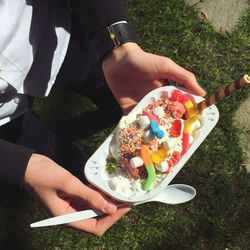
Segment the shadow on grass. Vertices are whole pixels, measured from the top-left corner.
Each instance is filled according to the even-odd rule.
[[[21,192],[5,190],[1,190],[0,195],[1,199],[0,204],[0,223],[1,227],[0,232],[1,237],[0,238],[0,248],[5,250],[10,249],[32,249],[31,242],[29,237],[27,233],[27,227],[28,227],[26,219],[27,217],[26,213],[30,210],[31,205],[28,197],[25,193]]]

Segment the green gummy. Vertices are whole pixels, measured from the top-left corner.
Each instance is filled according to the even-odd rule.
[[[148,165],[146,168],[148,176],[147,175],[147,179],[143,186],[144,191],[145,190],[149,190],[152,187],[154,180],[156,176],[155,169],[153,165]]]

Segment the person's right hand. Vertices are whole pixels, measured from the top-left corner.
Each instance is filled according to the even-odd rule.
[[[114,50],[104,58],[102,65],[105,78],[110,89],[111,90],[123,111],[125,115],[147,94],[151,91],[162,86],[166,85],[166,80],[170,79],[182,84],[186,88],[198,95],[204,96],[206,93],[197,82],[195,75],[178,65],[169,58],[146,52],[139,47],[136,43],[129,42],[122,45]]]
[[[99,218],[93,218],[68,224],[70,227],[100,236],[126,213],[130,210],[130,206],[123,206],[119,208],[115,205],[115,202],[100,192],[90,188],[84,184],[70,173],[48,158],[42,155],[37,154],[33,154],[28,163],[24,178],[24,185],[25,189],[39,199],[52,216],[57,216],[91,208],[99,210],[107,214],[103,217]]]

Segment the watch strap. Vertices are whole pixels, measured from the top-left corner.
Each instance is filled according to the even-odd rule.
[[[113,25],[109,26],[104,29],[100,31],[93,37],[92,42],[96,50],[98,56],[101,61],[102,61],[104,57],[114,49],[120,46],[125,43],[129,42],[133,42],[138,43],[138,40],[136,35],[133,29],[129,24],[125,22],[120,22],[122,23],[117,23]]]

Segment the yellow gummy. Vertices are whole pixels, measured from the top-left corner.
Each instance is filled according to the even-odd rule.
[[[187,100],[184,104],[185,107],[187,112],[188,117],[192,117],[193,115],[197,114],[197,110],[195,105],[189,100],[188,102]]]
[[[183,132],[190,133],[191,131],[191,130],[193,123],[200,119],[200,114],[194,114],[192,117],[187,120],[185,120],[184,124],[184,128]]]
[[[168,156],[167,150],[163,148],[159,150],[155,152],[154,151],[151,155],[151,158],[153,162],[153,163],[158,164],[160,164],[163,160],[165,158]]]

